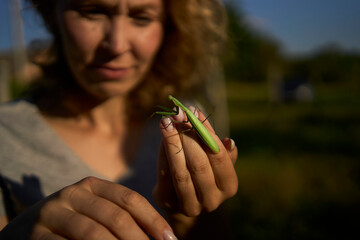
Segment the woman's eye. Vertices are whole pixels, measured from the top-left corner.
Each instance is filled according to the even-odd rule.
[[[153,20],[153,18],[149,16],[145,15],[135,15],[137,16],[132,16],[132,18],[136,24],[143,26],[148,24],[152,22]]]
[[[86,17],[97,17],[101,16],[108,15],[108,11],[105,9],[97,7],[84,7],[80,9],[79,10],[80,14]]]

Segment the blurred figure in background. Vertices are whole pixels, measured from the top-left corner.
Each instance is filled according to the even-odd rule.
[[[206,214],[217,209],[223,201],[233,196],[237,190],[237,178],[233,165],[237,157],[237,150],[233,141],[227,138],[219,139],[207,121],[203,122],[215,138],[221,149],[220,153],[214,154],[203,144],[194,131],[184,134],[181,129],[190,128],[188,123],[173,123],[171,118],[162,118],[159,129],[157,121],[148,119],[156,104],[164,104],[169,93],[184,98],[195,92],[200,92],[210,71],[218,67],[217,57],[225,36],[225,19],[223,5],[217,0],[178,1],[174,0],[71,0],[59,1],[31,0],[34,7],[42,17],[47,28],[53,36],[53,42],[50,48],[35,59],[42,68],[44,76],[29,89],[28,99],[20,99],[0,106],[0,183],[2,194],[0,205],[1,226],[5,227],[0,234],[3,239],[148,239],[148,234],[156,239],[192,238],[201,236],[205,238],[226,239],[229,233],[219,217],[216,224],[211,225],[211,216],[221,216],[217,212]],[[186,120],[183,113],[174,118],[179,121]],[[204,115],[196,109],[200,120],[205,120]]]

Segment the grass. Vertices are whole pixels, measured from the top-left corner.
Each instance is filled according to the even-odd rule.
[[[316,99],[310,103],[288,103],[272,104],[268,102],[266,84],[248,84],[232,82],[228,84],[228,93],[232,136],[235,140],[239,149],[239,159],[236,166],[239,178],[239,191],[236,197],[228,202],[232,217],[235,239],[358,239],[360,235],[356,230],[360,223],[360,155],[360,97],[359,90],[338,86],[322,86],[316,89]]]

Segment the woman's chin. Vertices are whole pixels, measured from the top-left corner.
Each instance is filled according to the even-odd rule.
[[[106,100],[112,98],[124,97],[129,94],[132,89],[134,89],[135,86],[128,84],[126,85],[128,86],[124,86],[124,84],[115,84],[108,83],[104,84],[101,84],[101,86],[91,87],[93,88],[88,89],[88,92],[96,98],[100,100]]]

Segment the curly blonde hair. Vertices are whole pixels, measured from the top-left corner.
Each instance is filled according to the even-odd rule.
[[[155,104],[162,104],[168,94],[184,96],[201,91],[202,87],[208,77],[210,72],[220,67],[219,56],[222,51],[223,44],[226,39],[226,18],[225,9],[221,0],[164,0],[165,14],[165,19],[164,27],[165,31],[163,44],[158,53],[155,59],[152,67],[147,76],[129,95],[130,101],[133,107],[140,108],[146,115]],[[47,57],[45,61],[38,61],[38,64],[42,66],[44,73],[44,79],[53,79],[53,86],[66,67],[65,59],[62,55],[60,38],[54,18],[55,14],[55,6],[54,1],[42,0],[29,0],[43,19],[46,27],[53,36],[53,40],[50,53]],[[43,80],[43,86],[45,81],[50,80]]]

